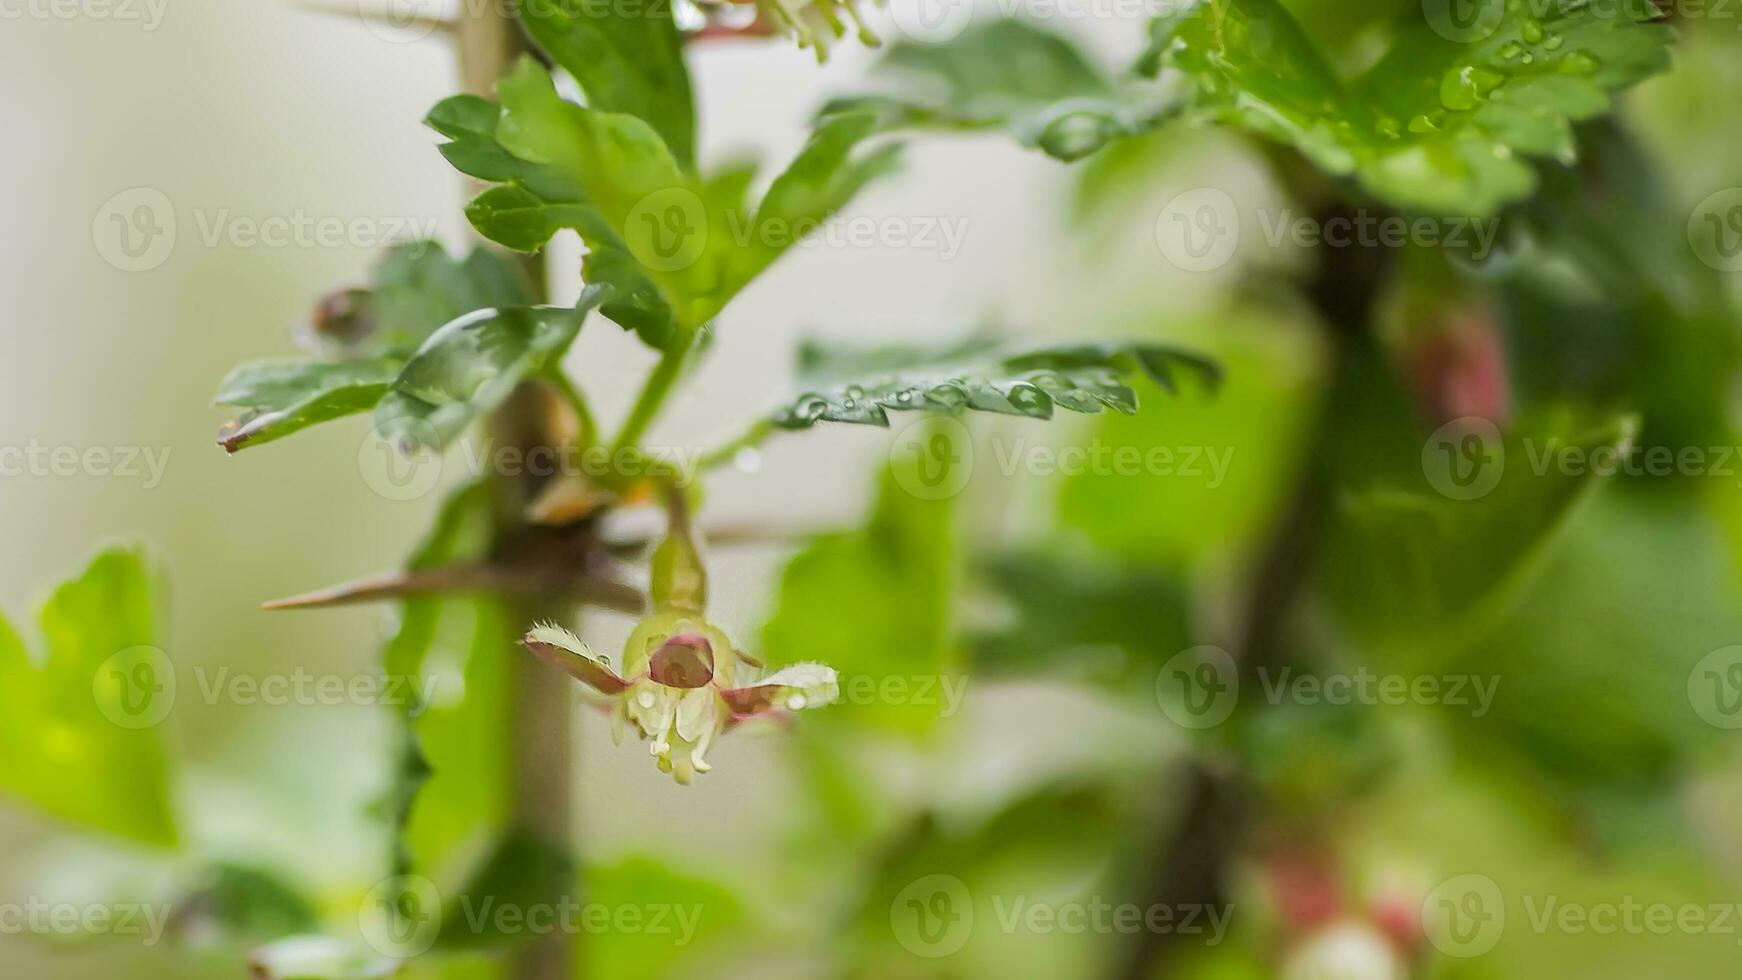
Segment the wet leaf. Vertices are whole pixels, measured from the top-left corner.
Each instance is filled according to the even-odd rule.
[[[1137,395],[1123,380],[1140,371],[1175,392],[1178,373],[1192,374],[1212,387],[1220,376],[1213,363],[1186,351],[1159,345],[1076,344],[1001,354],[987,347],[967,346],[942,351],[888,348],[856,355],[808,347],[801,356],[810,384],[803,393],[776,413],[773,424],[786,430],[806,429],[825,421],[890,426],[889,412],[917,411],[944,414],[983,412],[1040,419],[1052,419],[1056,409],[1093,415],[1109,408],[1127,416],[1138,411]],[[861,365],[866,371],[855,377],[850,369]]]

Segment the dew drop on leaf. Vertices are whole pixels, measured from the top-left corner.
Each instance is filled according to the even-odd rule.
[[[1525,41],[1531,44],[1538,44],[1544,40],[1545,32],[1541,22],[1533,18],[1524,22],[1521,27],[1521,35]]]
[[[1600,63],[1599,59],[1589,52],[1580,50],[1572,53],[1561,61],[1560,69],[1564,74],[1590,74],[1596,71]]]
[[[1047,125],[1039,138],[1040,147],[1050,155],[1063,161],[1074,161],[1094,153],[1107,143],[1119,130],[1117,122],[1106,114],[1084,110],[1068,113],[1057,118]]]
[[[1440,90],[1440,99],[1445,108],[1454,111],[1466,111],[1477,107],[1485,97],[1504,81],[1503,76],[1474,65],[1467,65],[1449,71],[1442,79]]]

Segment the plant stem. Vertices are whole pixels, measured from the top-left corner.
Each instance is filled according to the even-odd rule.
[[[699,461],[698,470],[703,471],[732,462],[741,450],[758,447],[775,431],[773,423],[765,417],[752,424],[746,431],[736,438],[704,454]]]
[[[1304,467],[1275,531],[1260,557],[1245,609],[1245,632],[1235,653],[1240,691],[1260,690],[1263,674],[1290,660],[1296,649],[1290,631],[1293,614],[1316,563],[1334,483],[1329,461],[1344,434],[1338,429],[1352,379],[1348,364],[1369,340],[1370,318],[1387,270],[1386,257],[1376,249],[1333,256],[1320,250],[1321,269],[1305,288],[1325,331],[1330,363],[1318,420],[1303,457]],[[1214,771],[1195,763],[1188,772],[1185,793],[1171,783],[1165,789],[1169,800],[1180,800],[1180,814],[1174,823],[1160,828],[1148,851],[1150,865],[1139,897],[1143,907],[1218,907],[1227,905],[1226,882],[1252,827],[1264,818],[1254,810],[1254,796],[1243,771]],[[1170,974],[1186,941],[1178,933],[1148,932],[1135,943],[1119,975],[1134,980]],[[1241,698],[1229,725],[1246,724],[1251,712],[1265,709],[1264,699]],[[1351,217],[1339,202],[1314,208],[1320,224]]]
[[[630,415],[613,443],[613,452],[634,448],[653,422],[680,374],[691,347],[694,335],[691,331],[681,330],[666,348],[660,361],[645,382]]]
[[[502,601],[509,617],[498,655],[506,657],[510,676],[504,736],[509,758],[509,828],[573,858],[573,777],[576,736],[571,689],[515,647],[521,630],[537,619],[571,620],[573,608],[504,595]],[[514,60],[530,50],[510,6],[492,3],[462,5],[455,33],[463,85],[468,93],[489,96]],[[560,929],[517,945],[508,964],[511,980],[568,980],[579,975],[574,937]],[[556,438],[544,430],[550,417],[534,383],[522,386],[489,422],[493,432],[503,438],[554,447]],[[538,487],[521,480],[497,474],[493,478],[498,517],[495,546],[508,546],[525,534],[524,514]],[[529,256],[524,266],[538,296],[548,295],[542,256]],[[581,412],[585,407],[565,380],[557,383]],[[570,880],[578,892],[578,875]]]

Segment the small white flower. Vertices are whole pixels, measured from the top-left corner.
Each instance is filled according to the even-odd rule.
[[[838,699],[838,678],[833,668],[811,663],[792,665],[758,680],[742,683],[735,680],[740,664],[752,665],[756,662],[735,648],[725,633],[693,612],[670,610],[652,614],[637,627],[626,645],[621,674],[568,630],[552,625],[536,625],[522,641],[534,654],[610,699],[614,737],[620,742],[626,724],[633,721],[661,769],[686,785],[695,774],[711,770],[705,756],[716,736],[748,719],[824,706]]]

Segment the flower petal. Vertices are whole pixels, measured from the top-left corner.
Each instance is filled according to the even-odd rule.
[[[751,685],[722,692],[722,696],[735,714],[741,716],[781,710],[794,711],[823,706],[834,702],[839,696],[837,672],[832,668],[817,663],[801,663],[783,669]]]
[[[651,656],[647,675],[662,686],[684,690],[693,690],[707,686],[714,679],[715,669],[711,644],[703,637],[692,634],[680,634],[670,638]]]
[[[621,694],[630,684],[621,677],[601,658],[595,657],[587,646],[570,631],[551,625],[539,625],[526,634],[521,643],[541,660],[559,669],[580,681],[607,695]]]

